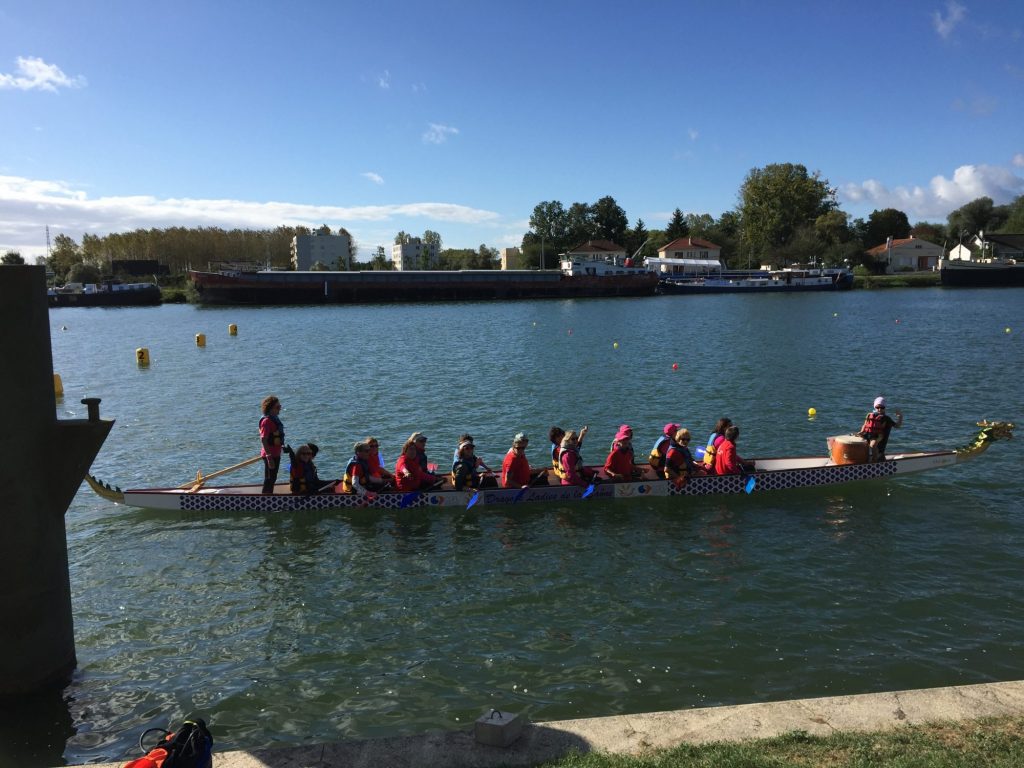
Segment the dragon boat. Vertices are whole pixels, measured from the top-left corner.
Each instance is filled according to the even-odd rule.
[[[381,492],[365,496],[330,493],[307,495],[292,494],[287,484],[276,485],[274,494],[262,494],[261,484],[206,486],[207,479],[258,461],[259,456],[229,469],[203,476],[180,487],[121,490],[87,474],[86,479],[92,489],[103,498],[132,507],[190,512],[246,512],[269,513],[361,508],[399,509],[421,507],[467,508],[474,505],[491,506],[544,502],[580,502],[589,498],[615,500],[662,497],[774,492],[788,489],[822,487],[891,478],[951,466],[978,455],[999,439],[1012,439],[1013,423],[983,421],[973,442],[958,449],[894,454],[878,462],[867,462],[866,443],[861,446],[853,435],[828,438],[829,451],[827,456],[754,459],[755,470],[747,474],[694,476],[681,483],[660,479],[648,465],[638,465],[644,476],[633,482],[597,482],[587,487],[565,486],[549,471],[537,468],[539,483],[526,488],[487,488],[455,491],[447,480],[437,490]]]

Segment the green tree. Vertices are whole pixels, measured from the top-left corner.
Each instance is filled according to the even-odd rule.
[[[685,218],[680,208],[677,207],[673,212],[672,216],[665,230],[665,234],[669,242],[679,238],[689,236],[690,230]]]
[[[95,284],[99,282],[101,277],[100,271],[95,265],[79,262],[72,265],[67,274],[67,282],[80,283],[86,284],[90,283]]]
[[[910,233],[913,237],[939,245],[942,245],[948,241],[945,226],[928,222],[918,222],[911,228]]]
[[[814,227],[816,235],[821,244],[826,247],[847,242],[852,239],[853,235],[849,225],[849,215],[837,209],[823,214],[815,220]]]
[[[597,239],[605,239],[620,245],[624,243],[628,226],[628,220],[625,212],[611,196],[604,196],[591,206],[591,216],[593,237]]]
[[[524,239],[524,247],[543,239],[545,250],[551,248],[554,253],[567,248],[568,215],[561,202],[557,201],[543,201],[535,206],[529,221],[531,232]]]
[[[816,172],[810,175],[804,165],[785,163],[768,165],[763,168],[754,168],[749,172],[740,189],[738,211],[742,224],[740,242],[748,261],[766,261],[777,250],[791,241],[797,231],[812,223],[820,216],[836,208],[835,189]]]
[[[424,231],[422,238],[422,243],[426,246],[435,246],[438,253],[442,250],[442,239],[440,234],[435,231],[429,229]]]
[[[333,233],[331,229],[328,225],[324,224],[320,226],[320,227],[316,229],[317,234],[324,235],[329,235]]]
[[[378,245],[370,262],[371,269],[381,271],[393,269],[393,263],[387,257],[385,249],[383,245]]]
[[[1003,224],[998,231],[1005,233],[1024,233],[1024,194],[1016,198],[1012,203],[1007,206],[1007,217]]]
[[[413,237],[407,233],[403,231],[399,231],[396,235],[394,240],[394,244],[399,245],[408,244]]]
[[[866,223],[866,231],[864,237],[864,243],[869,249],[886,242],[888,237],[896,239],[904,239],[909,237],[911,227],[908,218],[904,212],[891,208],[880,210],[874,210],[869,216]]]
[[[637,219],[635,226],[631,229],[627,230],[624,244],[627,254],[631,256],[643,247],[650,236],[642,219]],[[639,254],[636,255],[638,259],[644,258]]]
[[[54,240],[49,259],[49,266],[53,270],[57,283],[67,282],[69,272],[72,266],[82,262],[80,250],[74,239],[64,234],[57,234]]]
[[[947,231],[951,241],[959,242],[967,239],[982,232],[998,232],[1005,223],[1010,213],[1010,206],[995,206],[991,197],[980,197],[951,212],[947,218]]]
[[[566,248],[573,248],[587,241],[594,239],[593,213],[591,205],[577,202],[572,204],[568,210],[566,217]]]
[[[25,262],[19,251],[13,250],[7,250],[0,258],[0,265],[23,265]]]

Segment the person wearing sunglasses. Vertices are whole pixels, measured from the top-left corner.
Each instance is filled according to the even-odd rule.
[[[863,424],[859,435],[868,441],[869,462],[885,461],[885,449],[892,429],[901,427],[903,423],[903,417],[901,411],[893,411],[897,418],[895,420],[886,413],[886,400],[882,395],[874,400],[872,412],[868,413]]]

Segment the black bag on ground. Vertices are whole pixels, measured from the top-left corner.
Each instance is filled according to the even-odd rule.
[[[170,732],[157,728],[148,729],[140,736],[139,745],[146,756],[130,762],[123,768],[212,768],[212,736],[203,719],[195,720],[186,720],[176,732]],[[146,735],[155,731],[163,732],[163,736],[157,744],[148,750],[143,743]]]

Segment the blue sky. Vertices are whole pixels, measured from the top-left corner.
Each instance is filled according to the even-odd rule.
[[[983,194],[1003,204],[1024,192],[1024,2],[631,2],[327,2],[65,2],[0,0],[0,247],[35,256],[45,251],[45,226],[80,240],[82,234],[179,225],[263,228],[286,224],[343,226],[354,234],[364,259],[399,232],[439,231],[446,247],[518,246],[538,201],[591,202],[611,194],[634,222],[663,228],[672,210],[717,215],[736,206],[737,193],[749,169],[779,162],[802,163],[837,186],[841,208],[857,218],[884,207],[904,209],[911,221],[944,221],[948,212]]]

